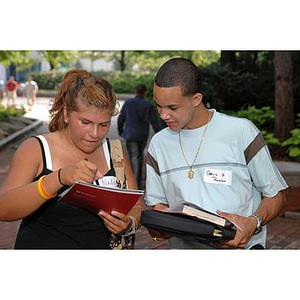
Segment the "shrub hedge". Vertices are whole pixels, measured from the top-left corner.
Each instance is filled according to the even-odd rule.
[[[204,102],[210,102],[211,106],[219,110],[239,110],[247,105],[254,105],[258,107],[267,106],[274,107],[274,83],[273,76],[269,70],[265,70],[264,74],[260,73],[242,72],[232,72],[224,68],[220,68],[217,63],[205,68],[201,69],[202,77],[202,82],[204,98]],[[139,74],[127,71],[123,72],[119,71],[98,71],[94,73],[103,77],[111,82],[116,93],[133,93],[135,86],[142,83],[146,85],[147,89],[147,99],[152,101],[153,95],[153,85],[155,73]],[[66,71],[54,71],[33,72],[29,73],[39,85],[40,89],[51,90],[56,89],[61,82]]]

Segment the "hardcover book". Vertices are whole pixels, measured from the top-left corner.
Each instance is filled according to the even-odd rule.
[[[184,214],[186,214],[190,216],[196,217],[202,220],[208,221],[221,226],[225,227],[231,225],[229,221],[224,218],[200,208],[201,207],[196,207],[198,208],[188,205],[183,205],[182,212]]]
[[[169,212],[180,213],[193,217],[195,217],[201,220],[210,222],[224,227],[228,227],[232,226],[232,223],[228,220],[216,214],[206,210],[192,203],[188,202],[180,202],[178,203],[177,203],[171,207],[170,208]]]

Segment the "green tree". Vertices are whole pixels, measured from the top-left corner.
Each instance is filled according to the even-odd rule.
[[[134,72],[147,73],[155,73],[164,62],[173,57],[183,57],[191,60],[200,67],[205,67],[214,62],[217,62],[219,59],[220,53],[216,51],[183,51],[179,50],[173,51],[156,50],[140,51],[109,51],[106,59],[110,61],[114,61],[117,63],[116,68],[117,70]]]
[[[70,65],[70,63],[75,62],[78,60],[79,53],[77,52],[79,51],[38,51],[39,53],[43,55],[45,59],[49,62],[50,66],[51,71],[52,70],[59,67],[63,64]]]
[[[16,76],[16,71],[19,70],[23,70],[28,68],[32,66],[32,65],[37,62],[33,60],[30,56],[31,51],[11,51],[7,50],[9,51],[0,51],[0,63],[1,63],[6,67],[8,67],[12,76]]]
[[[235,71],[236,69],[236,51],[227,51],[223,50],[222,52],[221,50],[221,54],[220,63],[221,67],[224,67],[228,69],[228,70]]]
[[[29,63],[30,61],[30,57],[29,59],[28,53],[30,53],[30,51],[0,51],[0,61],[4,66],[8,67],[12,64],[16,65],[24,65]]]

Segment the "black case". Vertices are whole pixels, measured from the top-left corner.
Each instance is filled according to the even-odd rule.
[[[141,216],[141,224],[148,229],[151,229],[163,233],[171,234],[183,238],[200,240],[198,241],[203,242],[208,242],[224,240],[230,240],[234,238],[236,231],[235,226],[227,227],[220,226],[210,222],[200,220],[200,219],[181,214],[175,213],[165,212],[154,210],[143,210]]]

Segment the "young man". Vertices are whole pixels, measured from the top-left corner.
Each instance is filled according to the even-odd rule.
[[[186,201],[191,202],[207,210],[227,218],[236,224],[237,232],[233,240],[216,243],[209,245],[173,237],[169,240],[171,248],[251,248],[256,245],[266,246],[266,224],[277,216],[285,203],[285,197],[283,192],[287,185],[272,161],[267,147],[260,132],[249,120],[228,116],[220,113],[213,109],[209,110],[202,104],[201,82],[198,68],[191,61],[181,58],[174,58],[165,63],[159,70],[156,76],[154,86],[154,97],[160,116],[165,122],[168,127],[155,135],[150,142],[147,159],[147,174],[145,202],[156,210],[170,210],[178,202]],[[156,234],[155,237],[163,237]]]
[[[120,136],[123,136],[126,141],[126,146],[135,177],[138,183],[139,188],[143,190],[144,186],[142,180],[142,172],[144,161],[144,151],[146,147],[149,134],[149,129],[150,123],[156,133],[161,129],[161,127],[157,113],[153,104],[145,99],[146,91],[146,87],[143,83],[134,88],[135,97],[126,101],[123,106],[118,119],[118,131]]]

